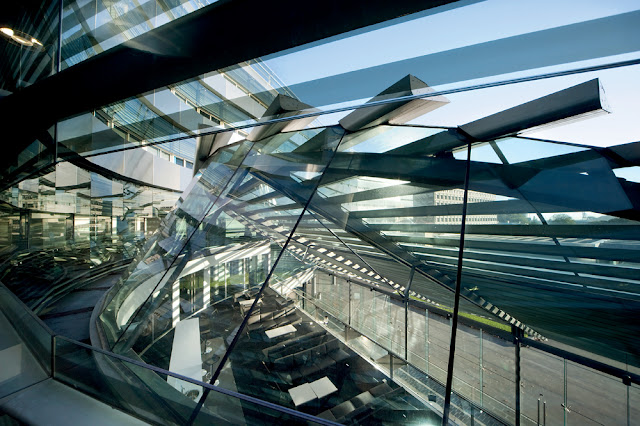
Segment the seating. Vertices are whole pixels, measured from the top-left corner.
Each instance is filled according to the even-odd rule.
[[[339,362],[350,357],[348,353],[341,349],[338,341],[334,339],[329,341],[307,349],[291,354],[273,360],[273,367],[281,372],[279,374],[287,380],[292,381],[296,380],[302,377],[308,377],[320,371],[324,370],[333,366]]]
[[[375,398],[370,392],[369,390],[358,395],[351,400],[353,403],[355,407],[359,407],[370,404]]]
[[[325,330],[321,330],[319,331],[315,331],[302,336],[289,339],[267,348],[263,349],[263,353],[269,361],[273,361],[276,359],[299,351],[302,346],[315,346],[321,343],[326,339],[327,335]]]
[[[384,395],[392,392],[394,390],[386,383],[382,383],[369,390],[369,392],[374,398],[378,398]]]
[[[337,340],[333,340],[327,343],[327,353],[336,363],[346,359],[351,356],[346,351],[342,350]]]
[[[256,322],[247,326],[249,331],[263,331],[272,328],[278,327],[289,324],[293,325],[301,322],[302,321],[299,315],[295,312],[273,319],[269,319],[265,321]]]
[[[269,311],[259,307],[250,316],[248,320],[249,325],[270,320],[273,320],[289,315],[294,312],[295,308],[285,308],[273,311]]]
[[[344,422],[370,409],[376,402],[378,400],[384,396],[387,396],[395,392],[388,384],[383,382],[368,390],[334,407],[319,414],[318,417],[337,422]]]

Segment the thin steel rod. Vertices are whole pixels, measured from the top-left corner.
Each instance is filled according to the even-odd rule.
[[[344,132],[340,137],[340,139],[334,148],[328,161],[320,177],[316,183],[314,188],[306,202],[303,209],[291,230],[289,235],[279,254],[269,272],[261,288],[256,295],[254,300],[238,329],[232,341],[227,349],[210,381],[212,385],[215,381],[219,376],[231,353],[234,349],[249,320],[252,313],[255,309],[261,296],[268,285],[271,277],[277,267],[280,260],[284,254],[296,230],[315,195],[321,181],[328,169],[337,151],[344,136]],[[192,415],[187,423],[189,425],[193,424],[209,393],[209,389],[205,389]]]
[[[466,166],[462,215],[457,269],[456,280],[456,287],[452,322],[451,329],[451,337],[445,393],[445,399],[442,424],[445,426],[448,424],[451,400],[452,384],[454,365],[456,341],[456,337],[460,299],[462,272],[462,267],[464,246],[465,228],[468,200],[468,195],[470,176],[471,154],[471,141],[467,142],[467,159]]]
[[[521,336],[522,330],[512,325],[512,332],[514,336],[515,352],[515,421],[515,425],[520,426],[521,420],[521,354],[520,350],[521,346]]]

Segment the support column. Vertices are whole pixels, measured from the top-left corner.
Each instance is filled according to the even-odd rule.
[[[76,214],[72,213],[66,218],[65,223],[65,237],[67,244],[72,245],[73,245],[74,239],[74,229],[75,215]]]
[[[404,331],[404,335],[405,339],[404,344],[405,351],[404,352],[404,357],[408,362],[408,321],[409,317],[408,304],[408,299],[405,298],[404,303],[405,312]]]
[[[429,375],[429,311],[427,308],[425,311],[425,362],[426,360],[425,367],[425,373]]]
[[[317,281],[315,273],[314,274],[312,281],[312,290],[311,297],[315,299],[316,298],[317,290]]]
[[[173,282],[172,287],[172,326],[175,327],[180,320],[180,280],[178,279]]]
[[[242,261],[241,272],[242,274],[243,288],[245,291],[248,287],[248,283],[246,271],[246,258],[242,258],[241,261]]]
[[[347,281],[348,285],[348,324],[350,327],[352,323],[351,319],[352,315],[352,306],[351,308],[352,300],[352,284],[350,280]]]
[[[211,271],[211,267],[208,266],[203,269],[203,308],[206,308],[210,306],[211,297],[210,293]]]
[[[251,286],[258,284],[257,273],[258,275],[258,256],[256,255],[257,256],[252,256],[250,260],[250,268],[249,272],[250,280],[249,282]]]
[[[21,248],[26,249],[30,249],[30,231],[31,213],[25,210],[20,212],[20,244]]]
[[[404,334],[405,340],[404,344],[405,350],[404,358],[408,361],[408,325],[409,311],[408,313],[409,307],[409,294],[413,279],[415,271],[415,266],[411,267],[409,279],[404,292],[403,298],[405,311]]]

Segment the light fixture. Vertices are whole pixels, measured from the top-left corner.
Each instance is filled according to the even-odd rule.
[[[6,27],[0,28],[0,32],[5,36],[11,41],[18,45],[39,50],[43,47],[43,43],[38,40],[34,37],[28,34]]]
[[[30,40],[15,34],[11,36],[11,39],[25,46],[31,47],[33,44]]]

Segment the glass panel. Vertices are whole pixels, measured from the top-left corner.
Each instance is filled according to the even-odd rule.
[[[632,384],[628,390],[628,399],[627,408],[629,415],[629,423],[633,424],[635,422],[640,418],[640,387],[636,384]]]
[[[55,378],[111,406],[148,422],[166,422],[184,424],[197,404],[166,384],[167,378],[133,364],[116,359],[63,339],[55,338]]]
[[[0,284],[0,352],[2,367],[0,371],[0,398],[47,378],[51,371],[51,340],[52,336],[49,331],[5,286]]]
[[[54,162],[55,154],[55,145],[52,139],[43,140],[36,140],[29,145],[17,155],[15,161],[8,165],[0,171],[0,177],[3,183],[3,188],[7,188],[33,176],[35,170],[41,174],[45,174],[49,172]],[[15,194],[8,192],[3,192],[0,196],[5,201],[16,206]],[[53,133],[53,129],[50,129],[50,133]]]
[[[127,41],[178,18],[210,4],[216,0],[207,0],[195,2],[186,0],[167,2],[155,1],[136,2],[129,0],[114,2],[99,0],[92,0],[80,2],[65,0],[63,10],[62,47],[63,68],[69,67]]]
[[[621,379],[617,379],[584,366],[568,361],[566,365],[566,387],[567,397],[566,407],[568,424],[582,424],[586,425],[605,424],[627,424],[627,386],[623,384]]]
[[[137,269],[130,269],[128,279],[112,292],[114,297],[101,317],[106,326],[107,335],[114,344],[121,330],[126,330],[136,311],[153,292],[165,273],[165,268],[170,268],[170,274],[177,269],[172,265],[186,242],[197,228],[201,220],[209,211],[231,176],[235,173],[237,165],[244,157],[250,148],[249,144],[244,145],[221,153],[216,158],[228,156],[226,162],[217,163],[214,158],[211,168],[205,173],[202,181],[194,183],[182,196],[172,215],[167,216],[160,226],[160,230],[134,261]],[[159,298],[156,303],[161,302],[168,311],[157,318],[165,318],[167,313],[170,326],[174,317],[179,318],[179,309],[174,314],[168,294],[155,293],[154,298]],[[187,258],[182,257],[182,269],[186,264]],[[152,335],[161,334],[154,328]]]
[[[118,348],[125,348],[130,345],[148,361],[157,365],[168,365],[170,352],[169,347],[172,339],[177,339],[173,330],[181,320],[197,323],[201,333],[208,330],[207,340],[214,340],[210,353],[220,350],[218,361],[226,348],[224,342],[231,342],[242,320],[242,313],[236,304],[239,300],[247,302],[262,283],[257,281],[266,265],[258,266],[258,259],[271,252],[271,244],[284,243],[295,222],[291,215],[299,213],[313,187],[313,182],[298,179],[296,175],[310,169],[320,172],[341,134],[330,129],[325,131],[304,132],[306,139],[318,144],[318,150],[307,152],[307,160],[301,161],[291,152],[297,147],[285,134],[266,139],[253,146],[246,141],[229,160],[224,152],[212,159],[200,178],[196,180],[174,213],[167,218],[162,237],[139,262],[141,268],[154,274],[150,277],[132,274],[119,293],[117,302],[112,303],[122,317]],[[227,298],[202,311],[193,311],[190,299],[180,298],[179,279],[223,263]],[[262,195],[275,189],[289,195],[275,201],[276,205],[287,205],[286,210],[274,209],[272,216],[258,216],[257,212],[274,205],[270,200],[260,199]],[[211,326],[221,321],[228,325],[222,330]],[[251,302],[240,304],[243,308],[250,309]],[[220,272],[215,271],[216,279],[220,279]],[[273,255],[269,262],[276,261]]]
[[[521,349],[521,412],[523,423],[530,424],[564,424],[565,420],[564,399],[564,359],[555,356],[524,345]]]
[[[427,314],[428,334],[428,353],[429,369],[428,374],[443,384],[446,384],[450,343],[451,338],[450,336],[451,324],[450,315],[439,311],[432,312],[430,309]]]
[[[429,350],[428,319],[428,311],[415,306],[411,305],[408,312],[407,343],[408,348],[407,353],[408,357],[407,360],[410,364],[427,374],[429,373],[429,362],[428,364]]]
[[[203,387],[191,382],[185,381],[164,373],[151,370],[141,365],[98,352],[65,339],[56,338],[56,379],[73,387],[109,405],[147,422],[154,423],[186,424],[194,412],[196,405],[195,399],[203,394]],[[260,419],[261,423],[275,424],[284,421],[303,424],[307,422],[276,410],[220,393],[214,390],[209,395],[208,401],[195,420],[195,424],[229,422],[235,423],[244,421],[254,422]],[[171,384],[179,387],[182,391],[176,389]]]
[[[6,189],[2,194],[2,199],[7,202],[2,209],[6,218],[2,220],[6,247],[6,257],[0,268],[0,276],[5,284],[31,308],[40,313],[62,296],[83,283],[78,277],[90,275],[95,277],[131,257],[178,198],[176,191],[153,188],[119,179],[108,170],[91,172],[67,161],[60,161],[52,167]],[[114,168],[120,167],[115,163],[111,163]]]
[[[571,2],[563,1],[547,5],[547,10],[555,12],[553,20],[547,15],[524,27],[515,24],[523,16],[539,16],[539,9],[533,1],[522,2],[506,11],[497,0],[480,3],[447,5],[318,42],[195,76],[177,84],[133,97],[97,110],[107,122],[115,123],[138,141],[153,141],[191,135],[203,129],[216,130],[221,125],[251,125],[264,115],[278,94],[294,97],[301,104],[297,111],[311,112],[361,104],[377,93],[384,93],[381,98],[426,93],[431,90],[452,91],[465,87],[576,69],[638,58],[637,31],[634,24],[639,9],[630,3],[615,2],[610,6],[592,5],[582,8],[580,17],[565,12],[571,9]],[[633,77],[637,72],[632,65],[593,73],[565,76],[558,79],[539,79],[516,86],[496,87],[472,93],[454,93],[449,101],[440,97],[431,99],[435,103],[448,108],[431,108],[425,119],[412,112],[403,117],[402,123],[415,119],[414,123],[441,126],[457,126],[522,102],[524,94],[536,93],[547,94],[557,89],[560,80],[568,87],[598,76],[610,87],[612,104],[630,110],[629,90],[636,87]],[[630,123],[632,119],[626,112],[597,118],[585,134],[600,145],[626,142],[638,138],[637,130]],[[482,16],[483,27],[475,29],[473,38],[461,37],[446,43],[414,43],[415,39],[430,40],[429,31],[442,31],[462,21],[473,27],[475,23],[471,16]],[[85,40],[87,31],[97,43],[75,43],[83,52],[100,51],[99,33],[105,26],[92,29],[91,15],[109,16],[99,1],[86,17],[86,25],[72,24],[74,31],[83,36],[69,39]],[[577,142],[574,124],[563,130],[538,129],[537,136]],[[341,111],[317,120],[315,126],[334,124],[349,112]],[[412,85],[392,85],[403,77],[408,81],[411,75]],[[352,61],[335,61],[336,55],[348,55]],[[156,11],[145,11],[130,16],[153,16]],[[461,57],[470,67],[457,67]],[[488,93],[486,98],[479,100],[475,93]],[[153,8],[156,2],[147,2],[142,8]],[[129,31],[125,30],[117,35],[124,40]],[[299,64],[323,64],[314,68]],[[608,129],[616,127],[615,137]]]
[[[515,366],[515,348],[512,343],[511,326],[482,306],[477,299],[473,299],[476,303],[470,301],[465,291],[461,297],[460,304],[452,387],[455,393],[469,404],[462,404],[460,408],[467,416],[471,416],[473,406],[473,413],[482,410],[488,415],[507,423],[514,423],[515,405],[515,387],[505,386],[504,377],[508,381],[515,382],[515,369],[512,374],[504,367],[510,364]],[[485,340],[486,335],[491,336],[487,348]],[[492,368],[492,364],[499,366],[499,370]],[[496,398],[500,392],[500,399]]]
[[[394,330],[404,329],[404,310],[402,303],[362,279],[367,276],[371,282],[381,277],[374,274],[369,277],[367,268],[356,264],[358,258],[336,235],[331,227],[326,227],[312,214],[306,212],[272,276],[269,289],[264,292],[260,305],[249,316],[247,329],[230,355],[230,371],[221,374],[220,386],[236,386],[239,391],[294,409],[339,422],[366,422],[404,418],[427,419],[437,415],[392,381],[394,370],[403,364],[398,357],[392,357],[391,351],[398,350],[404,357],[404,339],[393,335]],[[395,316],[390,316],[391,309],[396,309]],[[369,298],[375,306],[370,306]]]
[[[277,425],[281,424],[302,425],[317,425],[318,423],[300,418],[283,412],[244,400],[234,398],[230,396],[217,392],[211,392],[208,396],[202,408],[194,420],[194,425],[208,425],[222,422],[230,424],[270,424]]]
[[[466,325],[462,322],[458,323],[456,348],[453,375],[453,390],[465,399],[482,407],[482,400],[481,396],[482,390],[481,378],[482,376],[481,351],[480,340],[482,337],[482,330]]]
[[[531,337],[548,339],[604,358],[606,362],[628,363],[637,357],[629,352],[636,329],[626,320],[638,307],[634,294],[638,283],[636,256],[640,247],[631,232],[637,226],[631,211],[634,197],[625,180],[617,178],[613,171],[624,166],[624,160],[609,162],[609,154],[598,149],[534,140],[510,138],[486,143],[500,159],[500,163],[487,162],[475,144],[472,151],[472,164],[462,286],[465,295],[509,323],[521,329]],[[435,241],[440,247],[430,250],[446,263],[452,256],[453,241],[438,237]],[[433,231],[446,231],[447,227],[435,227]],[[519,140],[524,143],[517,149]]]
[[[506,419],[510,422],[515,422],[515,391],[516,387],[515,376],[515,349],[514,344],[500,337],[491,334],[483,330],[482,333],[482,362],[483,372],[482,376],[483,394],[482,396],[483,406],[486,410],[500,418]]]

